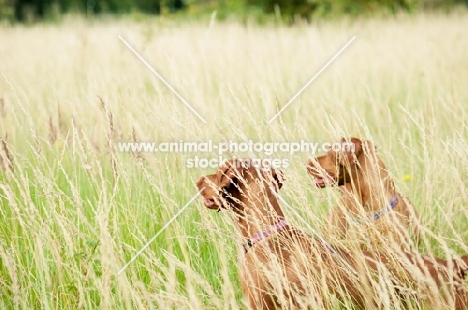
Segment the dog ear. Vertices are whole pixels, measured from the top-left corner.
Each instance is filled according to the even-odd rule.
[[[239,176],[235,174],[237,170],[237,173],[242,173],[235,168],[230,162],[226,162],[218,169],[217,176],[217,182],[220,189],[222,189],[230,186],[230,184],[234,182],[237,178]]]
[[[282,188],[283,184],[283,183],[285,179],[283,171],[282,171],[278,169],[271,168],[271,170],[273,178],[277,184],[278,186],[278,190]]]
[[[349,139],[341,138],[341,149],[338,153],[338,160],[339,164],[343,166],[350,165],[350,166],[354,165],[357,161],[358,156],[360,156],[362,152],[362,140],[352,137]]]

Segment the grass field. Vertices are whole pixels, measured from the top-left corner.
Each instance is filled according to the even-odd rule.
[[[81,20],[58,26],[0,28],[0,138],[1,161],[0,174],[0,309],[244,309],[236,268],[237,250],[232,234],[233,229],[228,212],[209,212],[197,198],[120,276],[115,274],[197,193],[193,182],[203,174],[212,173],[215,169],[186,169],[186,159],[195,155],[209,157],[217,154],[146,153],[136,154],[119,152],[116,143],[130,141],[154,142],[222,140],[291,141],[305,140],[325,142],[352,135],[372,139],[395,179],[399,189],[409,197],[420,213],[428,234],[419,251],[445,257],[468,252],[468,86],[468,35],[464,25],[468,24],[468,15],[460,13],[451,15],[401,16],[392,19],[325,22],[288,28],[212,22],[176,25],[153,21],[139,23],[119,21],[87,25]],[[316,190],[303,165],[312,154],[277,155],[290,160],[282,195],[319,232],[323,217],[338,195],[333,189]],[[266,122],[354,35],[356,39],[271,125]],[[126,39],[194,108],[208,123],[203,123],[117,38],[118,34]],[[308,229],[285,208],[292,224]],[[14,171],[8,170],[8,157],[12,158]]]

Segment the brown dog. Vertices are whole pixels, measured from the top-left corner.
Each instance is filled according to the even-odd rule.
[[[407,250],[419,245],[420,237],[418,226],[418,217],[414,208],[408,200],[396,191],[394,183],[383,162],[376,153],[375,148],[370,141],[352,138],[347,141],[352,143],[349,147],[354,145],[354,149],[346,149],[344,137],[341,142],[342,150],[338,152],[331,150],[325,155],[309,160],[307,164],[308,172],[314,177],[315,185],[322,188],[328,186],[338,186],[342,195],[337,206],[332,209],[327,218],[325,230],[327,235],[332,234],[340,239],[354,240],[362,245],[366,241],[370,241],[372,247],[379,247],[384,245]],[[414,243],[410,242],[413,236]]]
[[[432,309],[452,309],[463,310],[468,303],[468,296],[463,282],[466,272],[467,255],[460,260],[451,260],[447,261],[426,255],[402,253],[389,257],[376,253],[339,250],[340,255],[358,273],[354,273],[338,259],[322,240],[313,238],[288,224],[278,202],[277,193],[282,186],[281,173],[274,169],[266,170],[252,167],[251,160],[232,160],[225,163],[216,173],[199,178],[196,183],[204,199],[204,204],[207,208],[217,210],[228,209],[233,216],[239,244],[243,244],[240,267],[242,289],[252,309],[300,308],[309,309],[338,308],[346,299],[365,309],[393,308],[411,291],[418,297],[425,296]],[[338,302],[332,296],[338,297]]]

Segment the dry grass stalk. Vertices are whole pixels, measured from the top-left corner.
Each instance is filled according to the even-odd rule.
[[[102,107],[106,115],[108,122],[109,131],[106,136],[107,148],[111,156],[111,165],[113,173],[113,177],[114,185],[120,175],[119,171],[120,171],[118,162],[119,162],[116,154],[115,143],[115,137],[114,120],[112,112],[108,108],[102,97],[98,96],[101,103],[101,107]]]
[[[52,116],[50,116],[49,121],[49,134],[48,136],[50,144],[52,145],[56,142],[57,138],[57,128],[54,124],[53,121]]]
[[[9,170],[14,171],[13,162],[13,157],[10,151],[9,152],[7,141],[8,135],[6,134],[5,138],[0,138],[0,168],[4,169],[5,170]]]

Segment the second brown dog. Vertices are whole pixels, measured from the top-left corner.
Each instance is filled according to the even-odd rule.
[[[309,160],[307,164],[308,173],[314,177],[315,186],[322,188],[328,186],[337,186],[342,194],[337,206],[332,208],[328,215],[324,230],[328,236],[333,235],[340,239],[345,239],[351,242],[355,241],[361,245],[365,243],[373,248],[382,246],[408,250],[413,249],[419,244],[420,238],[419,221],[417,213],[409,200],[396,190],[394,182],[385,165],[376,152],[374,145],[369,141],[352,137],[348,140],[341,139],[342,150],[338,151],[331,150],[325,155]]]

